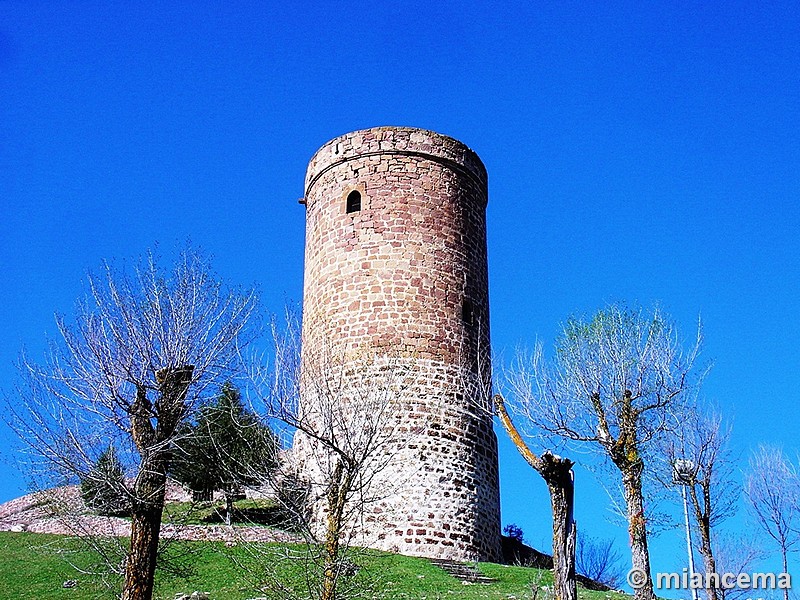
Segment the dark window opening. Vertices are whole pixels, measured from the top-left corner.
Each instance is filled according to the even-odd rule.
[[[357,212],[361,210],[361,195],[359,191],[355,190],[349,193],[346,200],[346,213],[350,213]]]
[[[462,306],[462,318],[464,322],[468,325],[474,325],[474,309],[472,303],[468,300],[464,299]]]

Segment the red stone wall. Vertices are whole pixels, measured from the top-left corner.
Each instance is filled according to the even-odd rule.
[[[393,450],[397,455],[383,479],[397,484],[389,496],[369,507],[367,544],[407,554],[468,560],[499,558],[500,531],[497,450],[488,403],[490,394],[489,321],[485,210],[487,199],[486,171],[476,154],[456,140],[425,130],[383,127],[349,133],[326,144],[313,156],[307,172],[305,197],[307,213],[303,325],[303,360],[311,360],[322,346],[334,346],[356,365],[366,357],[391,357],[411,365],[419,377],[405,394],[394,421],[401,438]],[[346,213],[346,197],[355,189],[361,194],[361,211]]]

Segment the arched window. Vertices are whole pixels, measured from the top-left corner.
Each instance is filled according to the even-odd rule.
[[[346,201],[346,213],[350,213],[357,212],[361,210],[361,195],[359,191],[353,189],[348,195]]]

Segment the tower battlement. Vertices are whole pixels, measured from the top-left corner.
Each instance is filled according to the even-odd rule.
[[[377,127],[349,133],[335,138],[324,145],[315,153],[309,163],[305,182],[306,196],[322,173],[342,163],[369,157],[395,154],[399,155],[416,156],[446,164],[474,178],[479,186],[487,187],[487,172],[482,162],[476,153],[456,139],[428,130],[403,127]]]

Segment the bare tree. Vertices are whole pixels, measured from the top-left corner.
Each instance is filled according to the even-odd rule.
[[[573,462],[566,458],[559,457],[547,451],[540,456],[532,451],[514,424],[506,409],[502,395],[496,394],[495,403],[500,420],[510,438],[528,464],[541,475],[547,485],[550,496],[553,524],[552,544],[553,552],[554,594],[555,600],[575,600],[577,596],[576,569],[576,525],[574,519],[574,475],[572,470]]]
[[[398,430],[402,402],[422,377],[412,361],[384,356],[360,355],[355,365],[346,351],[333,342],[306,349],[301,356],[299,335],[295,320],[290,318],[286,331],[276,331],[275,359],[267,379],[264,371],[254,374],[256,389],[264,390],[270,418],[283,424],[293,437],[293,445],[283,466],[284,476],[290,482],[303,481],[308,491],[302,495],[307,503],[304,507],[287,506],[299,531],[307,537],[303,556],[287,555],[295,564],[299,561],[305,565],[306,597],[325,600],[371,594],[352,579],[356,569],[353,560],[359,550],[371,542],[369,525],[389,510],[384,502],[408,482],[394,480],[390,466],[400,459],[414,437],[414,432]],[[283,597],[293,597],[294,591],[282,588]],[[273,577],[270,585],[283,585]]]
[[[738,532],[722,532],[715,535],[714,553],[716,566],[719,573],[731,573],[736,578],[743,573],[752,574],[755,565],[765,557],[762,547],[754,536],[749,535]],[[754,597],[752,588],[735,586],[727,588],[723,586],[718,590],[720,599],[729,600],[737,600]]]
[[[621,579],[621,555],[614,546],[614,542],[610,539],[604,540],[580,535],[577,540],[576,561],[576,568],[579,573],[612,589],[618,589]]]
[[[613,463],[621,478],[632,556],[632,566],[640,575],[643,584],[634,592],[639,600],[651,600],[655,597],[651,578],[643,486],[643,479],[647,454],[653,442],[667,430],[671,415],[681,404],[690,385],[690,376],[700,347],[700,334],[687,354],[683,352],[675,325],[656,307],[650,314],[611,304],[588,319],[571,318],[562,326],[553,360],[545,361],[540,344],[531,356],[520,356],[511,371],[510,385],[527,419],[540,431],[574,444],[587,444]]]
[[[761,446],[752,455],[749,462],[749,469],[745,479],[745,494],[754,517],[761,528],[778,546],[781,552],[783,573],[788,573],[788,553],[793,550],[800,539],[800,530],[798,521],[800,517],[800,477],[794,464],[788,459],[780,448]],[[784,599],[788,600],[788,589],[784,589]]]
[[[58,338],[52,342],[47,360],[41,366],[25,358],[20,362],[23,380],[18,389],[18,405],[13,406],[16,428],[38,466],[65,482],[74,482],[88,476],[101,450],[114,441],[128,466],[127,475],[133,479],[118,480],[119,493],[127,497],[131,512],[131,540],[124,563],[122,600],[148,600],[152,597],[166,480],[179,427],[204,400],[210,385],[213,391],[234,374],[239,356],[238,348],[249,340],[249,325],[256,306],[255,292],[226,289],[201,254],[191,248],[184,250],[170,271],[159,266],[151,253],[130,272],[105,264],[100,275],[89,275],[87,297],[79,303],[73,324],[58,316]]]
[[[666,443],[666,452],[673,474],[672,483],[685,486],[699,537],[699,550],[704,562],[706,581],[714,583],[719,573],[712,542],[712,532],[716,526],[735,513],[741,487],[733,480],[734,460],[728,445],[731,428],[724,420],[720,413],[707,407],[695,406],[682,413],[675,426],[675,433],[669,437]],[[709,600],[719,600],[719,587],[712,584],[706,591]]]

